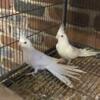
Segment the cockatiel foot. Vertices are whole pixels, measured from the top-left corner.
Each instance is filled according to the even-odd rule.
[[[60,64],[66,64],[67,63],[65,59],[61,58],[60,58],[57,63]]]
[[[65,64],[70,65],[71,61],[71,60],[70,58],[67,62],[65,59],[61,58],[58,60],[58,64]]]
[[[69,59],[67,63],[67,65],[71,64],[71,59]]]
[[[31,72],[26,74],[28,76],[32,75],[33,76],[37,73]]]
[[[34,71],[26,74],[26,75],[30,75],[34,76],[38,71],[36,68]]]

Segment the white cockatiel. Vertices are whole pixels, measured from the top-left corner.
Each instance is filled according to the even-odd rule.
[[[78,57],[81,57],[94,56],[100,53],[100,52],[96,52],[92,50],[89,50],[85,48],[84,49],[78,48],[75,47],[70,44],[67,36],[65,32],[64,31],[64,26],[62,23],[57,33],[56,38],[58,41],[56,45],[56,49],[58,53],[62,58],[61,62],[62,61],[64,60],[62,59],[67,60],[68,60],[68,64],[72,61],[70,60]]]
[[[23,36],[21,38],[20,36],[19,45],[21,46],[23,53],[23,61],[33,67],[35,71],[32,73],[37,73],[39,69],[40,70],[44,70],[45,69],[49,71],[50,72],[60,80],[68,86],[72,88],[73,86],[73,85],[70,79],[68,78],[72,78],[78,80],[79,80],[78,75],[79,77],[80,73],[84,73],[84,71],[80,70],[75,66],[72,66],[60,64],[56,63],[58,62],[58,59],[48,56],[45,54],[41,52],[34,48],[32,44],[29,39],[28,39]]]

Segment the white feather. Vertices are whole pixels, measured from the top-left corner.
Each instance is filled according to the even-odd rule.
[[[80,49],[80,55],[78,56],[82,57],[93,56],[94,56],[100,53],[100,52],[98,52],[91,50],[87,50],[86,48],[84,49]]]

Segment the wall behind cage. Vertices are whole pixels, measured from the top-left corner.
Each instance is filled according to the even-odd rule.
[[[98,0],[68,0],[68,7],[67,7],[68,9],[67,20],[69,24],[70,27],[68,33],[70,38],[73,42],[77,42],[83,44],[88,45],[95,48],[99,48],[100,50],[100,1]]]
[[[68,30],[68,34],[71,41],[76,42],[77,42],[91,46],[96,48],[100,48],[100,43],[99,45],[100,39],[100,21],[99,16],[100,18],[100,5],[99,7],[100,1],[98,0],[89,0],[85,1],[81,0],[67,0],[68,2],[67,10],[68,8],[67,17],[67,21],[70,27]],[[29,18],[29,27],[35,29],[33,28],[37,28],[39,30],[43,30],[43,28],[55,25],[56,27],[49,29],[45,30],[46,32],[51,34],[51,33],[55,35],[57,31],[58,27],[59,26],[58,21],[61,21],[62,17],[62,15],[63,9],[61,5],[57,5],[50,7],[45,8],[44,6],[49,4],[53,4],[60,3],[62,4],[63,0],[40,0],[40,2],[43,2],[39,6],[41,10],[41,14],[40,11],[38,16],[41,18]],[[1,1],[2,1],[0,5],[2,8],[11,9],[12,5],[11,3],[13,0],[0,0]],[[16,2],[15,6],[16,10],[18,10],[22,12],[22,8],[18,9],[18,7],[19,3],[23,5],[22,1],[26,1],[24,0],[15,0]],[[44,16],[48,16],[49,20],[50,21],[41,19]],[[37,13],[33,12],[35,13],[31,13],[31,14],[35,15],[33,14],[37,15]],[[6,5],[4,2],[6,1]],[[34,1],[36,0],[31,0]],[[33,24],[34,23],[36,24]]]

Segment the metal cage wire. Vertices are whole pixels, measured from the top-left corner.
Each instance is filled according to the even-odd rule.
[[[47,13],[47,16],[45,15],[47,12],[46,9],[58,5],[63,5],[63,3],[61,4],[60,2],[52,3],[48,0],[47,1],[47,3],[45,4],[38,0],[39,1],[25,0],[17,0],[19,1],[13,0],[14,1],[10,2],[12,6],[10,9],[10,10],[5,9],[1,9],[0,14],[0,20],[2,28],[1,29],[1,43],[0,41],[1,47],[1,55],[0,59],[1,63],[1,75],[2,77],[3,73],[5,74],[10,72],[8,71],[11,71],[22,64],[23,60],[22,59],[22,53],[18,45],[18,41],[20,37],[20,35],[24,34],[25,35],[29,38],[30,38],[36,48],[40,49],[41,51],[45,51],[49,49],[51,47],[52,49],[53,45],[53,41],[49,41],[49,43],[45,45],[44,40],[43,42],[43,38],[46,42],[48,40],[45,38],[49,38],[49,34],[47,34],[48,29],[56,28],[58,25],[60,21],[53,20],[51,25],[47,25],[47,27],[40,28],[40,31],[37,26],[37,21],[38,19],[40,24],[44,22],[50,23],[50,19]],[[4,1],[1,1],[1,5],[2,3]],[[31,22],[32,20],[33,18],[33,23]],[[32,24],[34,28],[30,28],[32,27]],[[6,2],[5,0],[5,4],[6,6]],[[55,23],[56,21],[56,25]],[[33,24],[34,22],[34,26]],[[52,36],[51,38],[53,38]],[[4,65],[5,64],[7,65]]]
[[[0,9],[0,21],[1,25],[0,34],[0,63],[0,81],[4,83],[4,84],[24,98],[26,100],[66,100],[67,97],[71,100],[94,100],[95,98],[100,96],[100,61],[99,57],[78,58],[72,61],[73,66],[74,65],[78,65],[80,69],[81,69],[87,72],[88,73],[84,76],[83,74],[81,78],[82,82],[78,83],[75,81],[72,82],[75,84],[75,88],[71,89],[67,87],[57,79],[51,75],[48,71],[44,71],[37,73],[34,77],[30,76],[25,76],[25,74],[33,70],[33,69],[29,68],[29,66],[23,64],[22,51],[21,53],[20,48],[18,45],[18,41],[20,37],[20,35],[25,34],[32,42],[35,47],[36,48],[47,54],[51,56],[58,57],[58,56],[55,50],[55,45],[54,32],[56,32],[60,23],[62,22],[62,18],[61,20],[54,20],[49,18],[47,9],[52,8],[56,6],[60,6],[60,7],[64,8],[63,11],[65,13],[62,13],[64,25],[66,25],[66,20],[68,20],[70,16],[67,13],[67,7],[69,0],[63,0],[63,2],[60,2],[60,0],[46,0],[46,4],[42,2],[44,1],[42,0],[15,0],[11,1],[13,2],[9,1],[11,3],[11,7],[9,10],[5,9]],[[67,25],[68,31],[69,33],[70,26],[68,22]],[[41,24],[40,25],[39,28],[37,22]],[[47,26],[44,26],[44,25],[46,21]],[[7,5],[7,1],[5,0],[5,4]],[[4,0],[1,0],[1,5],[3,1]],[[52,2],[55,1],[57,2]]]

